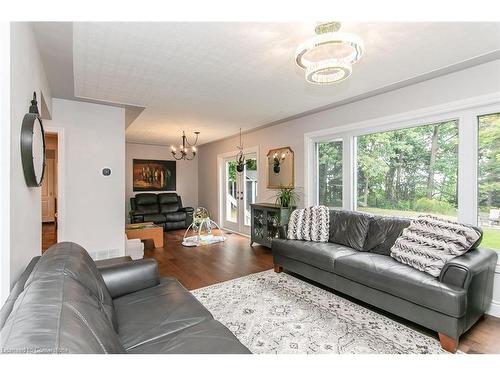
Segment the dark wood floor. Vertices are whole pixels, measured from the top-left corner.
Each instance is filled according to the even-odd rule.
[[[54,223],[43,223],[42,226],[42,253],[46,250],[51,246],[57,242],[57,235],[56,228]]]
[[[153,241],[145,241],[145,258],[154,258],[158,261],[160,274],[164,276],[174,276],[189,290],[195,289],[273,268],[272,256],[270,250],[260,245],[249,246],[249,239],[240,235],[225,233],[227,240],[221,243],[198,247],[185,247],[181,245],[184,230],[167,232],[164,236],[164,247],[154,249]]]

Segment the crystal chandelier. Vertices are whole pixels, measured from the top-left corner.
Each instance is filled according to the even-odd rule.
[[[314,30],[317,35],[307,40],[298,47],[295,54],[295,60],[297,65],[305,70],[305,77],[308,82],[315,84],[329,84],[341,81],[349,77],[352,72],[352,65],[361,58],[364,50],[364,46],[362,41],[358,36],[348,33],[338,32],[341,25],[339,22],[319,23]]]
[[[196,136],[195,141],[191,144],[188,140],[183,130],[182,140],[182,144],[179,146],[179,151],[172,144],[171,148],[171,152],[175,160],[193,160],[196,155],[196,148],[195,146],[198,140],[198,137],[200,133],[199,131],[193,132]],[[190,149],[187,148],[190,147]]]

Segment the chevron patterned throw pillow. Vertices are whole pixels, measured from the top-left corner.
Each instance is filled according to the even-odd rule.
[[[288,231],[287,235],[288,239],[302,240],[320,242],[328,242],[329,236],[329,209],[325,206],[314,206],[303,209],[297,209],[292,212],[288,224]]]
[[[444,265],[450,260],[467,252],[480,237],[481,235],[477,230],[469,226],[446,220],[430,215],[423,215],[412,221],[409,227],[405,228],[391,249],[391,256],[397,261],[429,274],[435,277],[438,277]]]

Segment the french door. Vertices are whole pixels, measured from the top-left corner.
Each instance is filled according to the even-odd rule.
[[[250,153],[245,155],[245,161],[244,170],[239,174],[236,169],[237,163],[236,156],[224,159],[223,190],[223,227],[228,230],[249,235],[251,223],[250,214],[251,216],[250,204],[255,203],[257,196],[257,184],[258,180],[257,161],[257,157],[255,153]]]

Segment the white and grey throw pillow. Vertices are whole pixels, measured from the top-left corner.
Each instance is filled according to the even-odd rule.
[[[448,261],[467,252],[481,236],[477,230],[471,227],[429,215],[422,215],[411,222],[410,226],[404,229],[402,233],[391,249],[391,257],[400,262],[408,265],[418,270],[428,273],[435,277],[439,276],[442,268]]]
[[[328,242],[329,236],[329,209],[325,206],[315,206],[302,209],[297,209],[292,212],[289,219],[287,238],[290,239],[302,240],[320,242]]]

